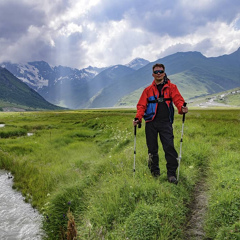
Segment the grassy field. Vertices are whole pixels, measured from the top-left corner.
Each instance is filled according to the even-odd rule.
[[[180,180],[178,185],[168,183],[167,179],[164,155],[161,148],[159,152],[161,175],[157,180],[152,177],[147,167],[147,151],[145,140],[144,123],[141,129],[137,129],[137,140],[136,171],[133,176],[133,153],[134,139],[132,121],[135,115],[135,110],[87,110],[77,111],[1,113],[0,124],[6,124],[0,131],[0,167],[11,171],[14,176],[14,187],[22,192],[28,201],[44,215],[44,227],[49,239],[70,239],[68,225],[70,221],[74,222],[77,230],[77,239],[136,239],[143,240],[158,239],[162,240],[175,239],[189,239],[189,221],[193,212],[197,210],[192,203],[198,201],[196,194],[197,188],[204,184],[207,201],[206,205],[202,206],[206,212],[202,218],[203,239],[214,239],[218,240],[227,239],[235,240],[240,239],[240,180],[239,176],[240,166],[239,158],[240,154],[240,110],[191,110],[186,116],[184,131],[180,175]],[[174,126],[175,141],[176,149],[179,150],[182,123],[181,116],[176,115]]]

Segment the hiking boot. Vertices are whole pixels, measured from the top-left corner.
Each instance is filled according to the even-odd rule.
[[[177,184],[178,182],[175,176],[169,176],[168,179],[169,182],[172,183]]]

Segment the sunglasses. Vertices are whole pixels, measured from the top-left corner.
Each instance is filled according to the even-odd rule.
[[[155,73],[153,74],[157,74],[160,73],[161,74],[165,72],[162,70],[157,70],[153,72]]]

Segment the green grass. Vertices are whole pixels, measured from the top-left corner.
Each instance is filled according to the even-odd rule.
[[[147,167],[147,150],[145,140],[144,123],[141,129],[137,129],[137,140],[136,171],[133,177],[133,146],[134,141],[132,121],[135,115],[135,110],[120,110],[95,110],[48,112],[2,113],[0,122],[5,124],[5,128],[0,128],[0,167],[11,171],[14,175],[14,187],[22,192],[28,201],[44,215],[44,227],[49,239],[64,239],[64,235],[67,230],[67,213],[69,208],[74,216],[78,232],[78,239],[175,239],[184,239],[194,188],[200,178],[205,180],[208,187],[208,203],[204,226],[206,234],[205,239],[239,239],[240,235],[239,204],[240,195],[239,160],[240,143],[239,138],[240,110],[191,110],[186,116],[184,131],[180,175],[180,181],[178,185],[167,183],[166,164],[161,147],[159,152],[160,160],[161,176],[157,179],[153,179]],[[176,149],[179,150],[182,123],[181,116],[175,116],[174,130]],[[33,136],[26,136],[30,131]]]

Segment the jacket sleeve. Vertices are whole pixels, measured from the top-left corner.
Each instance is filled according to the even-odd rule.
[[[136,119],[137,117],[139,121],[142,122],[142,119],[147,108],[148,100],[147,102],[148,97],[147,95],[147,91],[145,88],[140,98],[137,105],[137,108]]]
[[[185,101],[184,100],[178,89],[176,85],[173,84],[172,89],[171,96],[172,94],[172,100],[175,106],[177,107],[178,111],[179,114],[183,114],[182,110],[182,106],[183,106]]]

